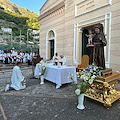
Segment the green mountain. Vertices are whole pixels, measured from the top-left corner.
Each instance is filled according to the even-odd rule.
[[[16,13],[16,14],[21,16],[24,17],[30,17],[34,18],[38,17],[38,14],[34,13],[34,12],[29,10],[26,8],[20,7],[17,5],[13,3],[8,0],[0,0],[0,7],[5,8],[3,9],[7,12]]]
[[[20,32],[21,30],[21,34],[24,36],[24,40],[22,41],[26,42],[27,38],[27,30],[30,29],[34,29],[38,30],[39,28],[39,22],[36,17],[37,17],[39,16],[35,13],[29,10],[28,10],[25,8],[20,7],[11,2],[7,0],[0,0],[0,29],[3,28],[12,28],[12,39],[15,39],[16,36],[20,36]],[[29,34],[29,39],[33,39],[32,35],[30,36]],[[7,40],[6,38],[5,40]]]

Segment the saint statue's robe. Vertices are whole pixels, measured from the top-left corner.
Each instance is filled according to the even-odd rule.
[[[13,71],[11,79],[11,87],[15,89],[16,90],[24,89],[26,86],[24,85],[22,85],[22,80],[23,82],[24,78],[22,75],[20,68],[17,66],[16,65],[13,69]]]
[[[99,34],[95,34],[93,38],[93,42],[94,46],[93,51],[93,61],[97,66],[103,68],[101,69],[105,69],[105,63],[104,50],[104,46],[108,45],[107,44],[107,42],[105,36],[101,31]]]

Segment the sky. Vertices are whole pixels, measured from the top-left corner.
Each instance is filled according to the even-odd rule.
[[[40,11],[40,9],[46,1],[47,0],[8,0],[10,1],[21,7],[23,7],[27,8],[27,9],[32,11],[38,14],[40,14],[39,9]]]

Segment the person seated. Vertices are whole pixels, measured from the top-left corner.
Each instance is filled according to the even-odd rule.
[[[60,55],[60,57],[59,62],[64,65],[68,64],[67,63],[66,59],[64,55]]]
[[[5,62],[5,64],[8,64],[9,52],[7,49],[4,54]]]
[[[17,58],[18,54],[16,49],[12,52],[13,62],[14,63],[16,63]]]
[[[24,53],[24,52],[21,48],[20,55],[22,64],[23,63]]]
[[[4,61],[4,55],[2,51],[0,54],[0,62],[3,63]]]
[[[13,60],[12,56],[12,52],[10,51],[9,55],[9,59],[8,60],[11,65],[12,63],[12,58]]]
[[[5,92],[9,90],[19,90],[27,88],[25,87],[27,86],[21,83],[24,82],[24,78],[22,74],[20,69],[22,65],[22,63],[21,62],[17,62],[17,64],[13,69],[11,80],[11,84],[7,84],[5,90]]]
[[[32,51],[30,54],[31,58],[34,58],[35,57],[35,53]]]
[[[27,63],[28,61],[27,62],[28,51],[26,51],[25,54],[23,62]]]
[[[32,58],[30,52],[27,54],[28,65],[31,65]]]
[[[0,49],[0,54],[3,53],[4,55],[4,50],[2,49]]]
[[[53,56],[53,62],[55,65],[56,60],[58,63],[59,58],[58,53],[55,53],[55,56]]]
[[[34,54],[35,54],[34,57],[37,57],[38,53],[37,55],[37,51],[35,51]]]

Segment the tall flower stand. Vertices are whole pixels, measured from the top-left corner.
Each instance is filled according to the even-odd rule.
[[[80,94],[78,97],[78,104],[77,108],[83,110],[85,108],[83,102],[84,104],[84,94]]]
[[[40,76],[41,80],[41,84],[40,82],[41,85],[44,84],[44,76],[42,76],[44,75]]]

